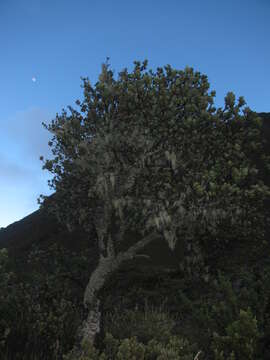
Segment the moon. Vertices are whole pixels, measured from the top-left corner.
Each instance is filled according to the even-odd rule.
[[[32,77],[32,81],[35,82],[36,82],[36,77]]]

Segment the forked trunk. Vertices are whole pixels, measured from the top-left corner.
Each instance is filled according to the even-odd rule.
[[[120,266],[112,257],[106,257],[106,258],[101,255],[98,265],[91,275],[85,291],[84,298],[84,305],[87,317],[79,328],[77,334],[76,344],[75,345],[81,349],[81,344],[85,341],[94,345],[95,345],[96,336],[100,333],[100,323],[101,319],[100,304],[100,300],[98,296],[99,292],[103,287],[105,283],[113,272]]]
[[[129,248],[129,250],[120,253],[115,256],[113,252],[107,252],[110,254],[105,258],[101,253],[98,265],[91,275],[84,294],[84,306],[87,314],[87,318],[79,328],[77,333],[77,337],[75,345],[78,349],[77,353],[78,355],[82,354],[82,342],[90,343],[95,346],[96,335],[101,331],[100,326],[101,318],[100,305],[99,292],[102,288],[113,272],[117,270],[123,262],[134,259],[136,257],[140,257],[149,258],[149,255],[139,254],[136,253],[155,239],[157,239],[160,235],[153,233],[147,236]]]

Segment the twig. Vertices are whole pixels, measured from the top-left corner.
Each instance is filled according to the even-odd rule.
[[[199,360],[199,356],[201,353],[201,351],[199,351],[195,357],[194,360]]]

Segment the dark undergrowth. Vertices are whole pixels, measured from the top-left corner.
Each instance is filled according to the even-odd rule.
[[[94,348],[85,343],[85,354],[80,359],[150,359],[215,360],[250,359],[265,360],[270,358],[270,262],[265,250],[257,261],[243,262],[236,249],[226,263],[222,257],[220,263],[216,258],[216,264],[210,266],[207,275],[198,264],[171,269],[145,264],[126,263],[118,272],[114,274],[101,293],[103,314],[102,321],[102,331]],[[1,249],[0,266],[0,346],[1,359],[6,360],[58,359],[73,360],[80,358],[71,352],[77,327],[80,323],[83,315],[82,301],[84,289],[90,274],[88,266],[90,253],[85,250],[81,252],[72,252],[60,246],[54,245],[46,249],[32,248],[27,257],[28,267],[31,263],[31,273],[18,271],[6,249]]]

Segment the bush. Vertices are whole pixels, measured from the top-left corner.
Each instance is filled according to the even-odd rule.
[[[175,327],[175,323],[174,319],[170,318],[169,312],[164,309],[163,303],[158,310],[153,307],[149,307],[146,299],[144,302],[144,311],[139,311],[137,305],[134,310],[129,310],[121,308],[121,306],[116,307],[113,312],[106,314],[104,322],[104,331],[110,333],[115,337],[120,339],[129,338],[136,335],[139,341],[146,344],[153,339],[163,343],[167,343]]]
[[[190,346],[188,341],[178,338],[175,336],[171,336],[166,346],[154,340],[149,341],[147,346],[137,341],[137,336],[120,340],[115,339],[110,333],[106,333],[105,342],[105,350],[100,354],[98,352],[91,343],[83,343],[83,352],[78,357],[78,352],[74,349],[68,354],[64,356],[64,360],[177,360],[175,359],[184,360],[194,360],[195,355],[194,348],[197,346]]]
[[[248,307],[248,311],[240,310],[239,319],[231,323],[226,329],[226,336],[221,336],[214,332],[213,337],[214,335],[212,346],[215,356],[215,360],[253,360],[257,354],[256,350],[259,337],[259,333],[257,327],[257,321],[255,317],[254,318],[251,311]]]
[[[164,311],[163,304],[159,309],[149,308],[146,300],[144,306],[144,311],[139,311],[137,305],[134,310],[123,310],[119,305],[112,313],[106,314],[104,322],[104,329],[106,334],[101,349],[97,350],[95,347],[88,343],[83,343],[83,353],[78,356],[78,350],[75,349],[68,354],[64,356],[64,360],[109,360],[113,359],[118,360],[173,360],[177,359],[184,360],[193,360],[197,350],[197,344],[190,346],[188,341],[172,334],[175,324],[174,320],[170,318],[169,313]]]
[[[0,353],[5,355],[5,359],[19,360],[42,359],[60,359],[63,353],[67,352],[71,347],[74,340],[74,335],[81,320],[80,304],[72,295],[70,291],[70,282],[57,274],[52,274],[37,272],[33,269],[30,277],[26,280],[20,274],[11,272],[11,262],[6,249],[0,250]]]

